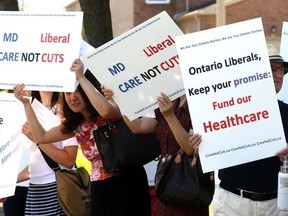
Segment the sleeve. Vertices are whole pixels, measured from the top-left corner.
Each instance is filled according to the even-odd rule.
[[[62,141],[62,147],[64,148],[66,146],[79,146],[79,144],[76,138],[74,137],[67,139]]]

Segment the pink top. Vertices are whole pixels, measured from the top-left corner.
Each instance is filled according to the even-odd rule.
[[[91,162],[91,181],[96,181],[105,179],[114,176],[119,174],[113,174],[105,172],[101,158],[101,157],[97,148],[93,134],[93,131],[97,129],[97,127],[107,124],[106,120],[101,117],[102,118],[99,117],[96,121],[88,124],[86,123],[81,123],[78,129],[75,133],[76,138],[80,145],[84,156]]]

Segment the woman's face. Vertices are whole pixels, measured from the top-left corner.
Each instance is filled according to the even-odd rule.
[[[71,92],[64,93],[65,99],[69,107],[73,112],[78,113],[80,112],[81,113],[85,112],[87,106],[86,105],[85,100],[84,102],[83,98],[78,89],[76,89],[75,92],[71,93]]]

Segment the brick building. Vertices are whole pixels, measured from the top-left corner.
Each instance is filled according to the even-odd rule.
[[[225,12],[224,23],[226,24],[230,24],[259,17],[262,17],[263,25],[266,37],[268,43],[273,43],[278,49],[280,45],[282,26],[283,21],[288,21],[288,7],[287,0],[275,0],[271,1],[261,0],[120,0],[110,0],[110,4],[114,38],[164,10],[172,17],[184,33],[189,33],[216,27],[217,10],[217,6],[216,2],[224,2],[225,7],[224,12]],[[50,0],[45,6],[46,9],[48,5],[55,7],[57,2],[61,10],[72,11],[82,10],[81,9],[77,0],[64,0],[60,1],[54,0],[52,4]],[[25,0],[26,4],[36,5],[44,7],[43,3],[40,4],[38,0]],[[20,5],[20,9],[25,10],[25,5]],[[19,3],[24,1],[19,0]]]
[[[215,0],[121,0],[121,6],[117,0],[110,0],[114,32],[114,37],[122,33],[148,19],[164,10],[172,17],[184,33],[189,33],[216,27],[217,5]],[[225,23],[230,24],[234,23],[259,17],[262,17],[263,25],[266,37],[268,43],[273,43],[278,49],[280,44],[283,21],[288,21],[288,7],[287,0],[275,0],[271,1],[257,0],[224,0],[225,4]],[[122,15],[125,19],[120,19]],[[126,26],[123,28],[118,28],[121,26]]]

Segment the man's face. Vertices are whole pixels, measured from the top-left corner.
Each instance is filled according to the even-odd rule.
[[[273,75],[274,84],[275,88],[277,94],[281,89],[283,83],[284,73],[285,71],[284,64],[280,62],[270,62],[272,74],[273,74]]]

